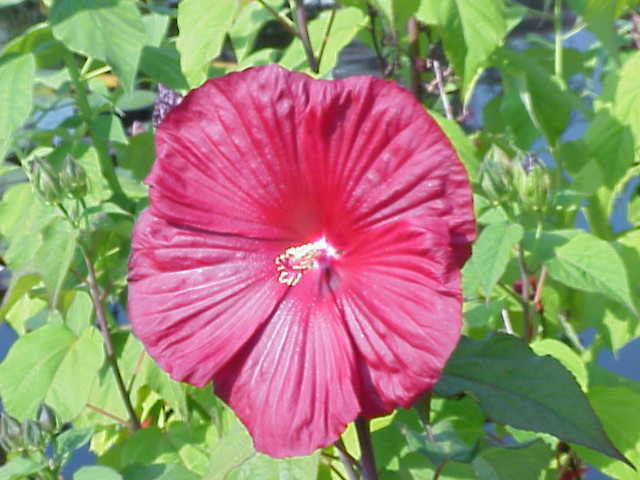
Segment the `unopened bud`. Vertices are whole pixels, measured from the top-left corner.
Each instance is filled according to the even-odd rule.
[[[86,172],[82,166],[70,155],[66,155],[60,176],[60,183],[62,188],[66,194],[73,198],[80,199],[84,197],[87,193],[87,177]]]
[[[57,433],[59,427],[59,423],[56,415],[54,410],[46,404],[44,402],[39,406],[36,418],[39,423],[40,427],[46,432],[51,433]]]
[[[42,446],[43,436],[42,430],[39,424],[35,420],[27,419],[23,425],[22,432],[22,438],[25,445],[30,448],[37,449]]]
[[[34,189],[47,204],[56,204],[62,201],[63,195],[58,176],[55,171],[46,160],[36,157],[32,163],[32,176]]]
[[[518,194],[522,203],[534,210],[544,211],[548,205],[552,190],[552,183],[551,178],[546,168],[535,155],[527,155],[521,162],[520,166],[514,170],[514,180]]]
[[[0,434],[3,438],[3,442],[8,447],[7,450],[14,450],[22,448],[23,444],[21,424],[14,418],[4,413],[0,414]]]
[[[482,164],[479,177],[481,186],[485,194],[489,199],[497,202],[510,199],[513,189],[512,185],[513,181],[513,164],[504,151],[494,147],[485,158]]]

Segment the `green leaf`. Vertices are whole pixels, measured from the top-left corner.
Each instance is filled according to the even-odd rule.
[[[615,20],[620,14],[627,0],[610,0],[606,1],[598,0],[569,0],[569,3],[576,12],[581,15],[586,23],[589,30],[598,37],[609,54],[617,55],[621,41],[618,37],[615,26]]]
[[[549,355],[555,358],[573,374],[584,392],[588,390],[588,374],[584,363],[580,356],[566,344],[558,340],[548,338],[537,341],[530,345],[532,349],[538,356]]]
[[[574,236],[565,243],[555,248],[553,257],[546,262],[549,275],[556,280],[572,288],[595,293],[601,293],[621,303],[637,316],[637,312],[632,298],[625,265],[616,250],[607,242],[587,233],[581,233]]]
[[[150,132],[144,132],[130,138],[128,147],[119,159],[122,167],[131,171],[136,180],[142,182],[150,171],[155,158],[155,152],[154,135]]]
[[[155,463],[178,463],[201,476],[206,472],[210,443],[214,437],[215,427],[209,424],[197,423],[172,422],[167,430],[162,430],[154,425],[137,431],[128,438],[112,448],[101,458],[101,462],[109,465],[119,470],[134,465],[145,465]]]
[[[136,465],[125,468],[122,472],[124,476],[127,480],[198,480],[200,477],[191,472],[179,464],[155,464],[151,465]]]
[[[56,451],[63,459],[63,463],[70,457],[73,452],[85,445],[90,441],[94,432],[93,428],[72,428],[61,433],[56,439]]]
[[[238,10],[238,2],[234,0],[218,0],[213,9],[210,0],[183,0],[179,3],[177,20],[179,32],[176,45],[181,57],[182,71],[191,87],[196,87],[203,83],[207,76],[208,67],[211,61],[220,54],[227,33],[232,25]]]
[[[262,5],[258,2],[251,2],[243,7],[229,32],[229,36],[234,49],[234,52],[238,62],[242,62],[253,50],[255,41],[262,26],[268,21],[273,19],[272,14]]]
[[[0,391],[5,409],[20,420],[34,415],[39,404],[44,400],[55,409],[63,420],[72,420],[85,407],[95,378],[103,358],[101,341],[99,332],[93,327],[86,328],[81,336],[77,336],[66,326],[59,324],[49,324],[19,338],[13,345],[0,367]]]
[[[38,68],[53,69],[58,67],[62,60],[62,56],[64,52],[64,47],[53,36],[50,26],[46,23],[42,22],[34,25],[29,28],[22,34],[10,40],[4,47],[2,54],[5,55],[12,53],[19,54],[33,54]]]
[[[151,12],[153,13],[146,14],[141,17],[144,24],[147,35],[146,43],[150,46],[155,47],[160,47],[167,33],[167,30],[171,19],[169,15],[164,15]]]
[[[73,300],[65,316],[65,323],[76,335],[80,335],[90,324],[95,312],[90,295],[84,291],[75,291],[74,294]]]
[[[627,60],[619,71],[615,93],[613,108],[613,114],[622,124],[630,128],[634,138],[634,143],[636,147],[640,146],[640,87],[637,80],[640,76],[640,52],[636,52]]]
[[[481,233],[473,247],[473,254],[465,269],[473,269],[486,298],[490,297],[493,289],[504,273],[507,265],[512,256],[513,247],[523,238],[524,231],[520,225],[505,222],[488,225]]]
[[[85,466],[76,471],[73,477],[73,480],[122,480],[123,478],[119,473],[112,469],[104,466]]]
[[[447,56],[451,61],[455,71],[462,80],[462,96],[465,104],[469,101],[473,87],[483,68],[487,67],[489,58],[494,51],[502,44],[508,31],[503,0],[439,0],[437,1],[422,1],[416,15],[417,19],[425,23],[439,27],[439,32],[442,37]]]
[[[608,387],[596,386],[590,391],[588,396],[595,409],[603,420],[606,431],[635,466],[640,466],[640,416],[637,411],[640,403],[640,392],[625,386]],[[638,472],[625,463],[613,461],[600,454],[583,448],[576,447],[578,454],[589,463],[611,477],[620,480],[636,480],[640,477]],[[637,382],[632,382],[637,386]]]
[[[1,164],[10,145],[15,131],[23,125],[28,118],[33,105],[33,88],[36,65],[34,55],[28,54],[27,55],[0,57],[0,164]]]
[[[519,96],[521,104],[525,107],[533,123],[544,136],[551,145],[555,145],[558,141],[562,132],[566,129],[571,111],[574,106],[573,99],[569,93],[562,88],[535,58],[522,51],[516,52],[507,48],[501,48],[496,52],[495,60],[502,74],[505,92],[515,92]]]
[[[126,90],[132,91],[142,49],[147,39],[147,35],[141,15],[135,3],[128,0],[84,0],[80,2],[76,0],[57,0],[51,9],[50,20],[54,36],[75,52],[102,60],[111,66]]]
[[[39,275],[34,273],[24,274],[14,273],[11,279],[11,282],[0,306],[0,321],[5,319],[5,316],[10,312],[14,305],[35,286],[40,283],[40,279]]]
[[[258,478],[262,480],[279,480],[285,478],[292,480],[316,480],[320,456],[319,451],[307,457],[295,457],[283,459],[275,459],[255,451],[249,433],[229,409],[226,418],[230,425],[225,429],[225,433],[213,447],[207,473],[203,478],[207,480],[252,480]]]
[[[44,465],[40,464],[31,459],[20,456],[14,457],[5,464],[0,467],[0,480],[13,480],[17,478],[23,478],[37,473],[44,469]]]
[[[435,112],[429,112],[443,130],[450,141],[453,145],[457,153],[460,160],[465,167],[471,181],[477,180],[478,171],[480,167],[480,163],[474,143],[466,134],[460,125],[456,122],[443,117]]]
[[[332,70],[336,65],[339,53],[347,44],[351,42],[358,32],[367,24],[368,20],[364,13],[359,9],[354,7],[347,7],[336,10],[334,21],[320,62],[318,76],[323,76]],[[308,24],[308,28],[311,44],[316,56],[319,55],[332,13],[326,10]],[[311,73],[306,62],[306,58],[302,44],[299,40],[295,40],[287,49],[279,63],[286,68],[294,70],[306,69],[307,73]]]
[[[189,85],[181,70],[180,63],[180,55],[175,46],[172,44],[158,47],[144,46],[140,63],[140,69],[158,83],[162,83],[174,90],[185,90],[189,88]]]
[[[477,447],[477,441],[470,444],[465,443],[452,429],[451,425],[446,422],[440,422],[432,426],[432,438],[425,433],[418,433],[404,425],[400,424],[398,426],[405,437],[409,449],[427,457],[434,466],[438,466],[453,461],[465,463],[469,463],[475,455]]]
[[[448,397],[468,392],[477,399],[486,415],[497,423],[507,424],[522,429],[552,434],[565,441],[577,443],[599,451],[613,458],[629,462],[607,436],[599,420],[573,376],[556,360],[550,357],[537,357],[524,342],[510,335],[497,334],[484,340],[473,340],[467,337],[463,338],[446,365],[442,376],[435,389],[436,394]]]
[[[390,26],[397,31],[404,32],[406,28],[406,24],[409,18],[416,13],[420,4],[420,0],[404,0],[400,2],[393,0],[372,0],[371,3],[387,20]]]
[[[0,8],[2,8],[17,5],[25,1],[26,0],[0,0]]]
[[[76,252],[76,246],[77,232],[65,221],[59,218],[49,224],[41,231],[42,241],[42,245],[38,250],[32,260],[35,269],[40,275],[49,295],[49,302],[52,307],[58,306],[58,298],[60,291]],[[57,252],[53,256],[51,252]]]
[[[540,474],[548,465],[553,456],[551,449],[540,439],[529,444],[506,447],[490,447],[482,450],[472,463],[479,480],[539,480]]]

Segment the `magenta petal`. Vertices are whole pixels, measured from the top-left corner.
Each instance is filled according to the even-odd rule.
[[[248,340],[257,329],[267,320],[286,290],[284,286],[274,281],[273,259],[281,247],[269,243],[239,237],[213,235],[177,228],[163,220],[155,217],[147,209],[140,218],[133,234],[132,253],[129,266],[129,294],[128,309],[134,333],[142,341],[153,358],[177,380],[201,386],[211,381],[212,377]]]
[[[398,406],[409,407],[419,395],[432,388],[439,378],[442,369],[459,338],[462,319],[462,298],[460,292],[460,276],[452,261],[446,223],[440,219],[425,219],[427,229],[405,222],[397,222],[370,231],[354,244],[339,267],[341,282],[335,294],[359,354],[359,371],[363,389],[363,414],[368,417],[378,416],[388,412]]]
[[[275,66],[259,67],[213,79],[191,93],[170,112],[157,131],[157,158],[147,182],[150,186],[150,210],[141,216],[134,233],[130,272],[129,312],[134,331],[152,355],[174,378],[201,386],[213,379],[217,393],[228,402],[251,432],[258,450],[278,457],[305,454],[334,442],[346,425],[360,414],[369,417],[385,414],[397,406],[407,406],[433,386],[459,337],[462,314],[459,269],[468,257],[475,234],[471,189],[463,167],[441,129],[412,96],[394,83],[371,77],[354,77],[339,81],[316,80]]]
[[[235,360],[216,376],[214,385],[216,393],[229,403],[251,433],[257,450],[275,457],[307,455],[316,449],[334,443],[349,422],[355,419],[360,409],[356,386],[354,357],[349,337],[332,296],[327,294],[320,273],[311,273],[298,285],[291,289],[271,320]]]

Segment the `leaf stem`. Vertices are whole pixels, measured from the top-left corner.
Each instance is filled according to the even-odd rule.
[[[432,480],[438,480],[440,477],[442,473],[442,472],[447,464],[448,460],[445,459],[437,468],[434,473]]]
[[[517,248],[517,254],[516,258],[520,271],[522,287],[521,296],[523,301],[522,304],[524,323],[525,339],[528,344],[532,339],[534,332],[531,313],[530,302],[530,285],[528,277],[528,273],[524,258],[524,252],[522,246],[519,244]]]
[[[331,11],[329,22],[326,29],[318,56],[318,69],[322,63],[322,59],[328,42],[335,18],[337,10],[337,7],[333,7]]]
[[[131,203],[124,193],[115,172],[111,158],[108,152],[106,140],[100,138],[96,133],[92,127],[92,111],[88,99],[84,84],[81,78],[81,74],[72,53],[66,49],[63,56],[65,65],[68,71],[75,91],[76,103],[79,109],[81,117],[85,123],[92,141],[97,151],[102,174],[107,181],[112,192],[112,201],[125,210],[131,211]]]
[[[310,68],[314,73],[318,73],[319,69],[318,63],[313,51],[308,32],[306,14],[302,0],[294,0],[295,8],[295,13],[299,36],[303,46],[307,59]]]
[[[378,480],[370,432],[369,427],[369,421],[360,416],[355,421],[356,430],[361,452],[360,467],[363,480]]]
[[[100,300],[100,294],[96,276],[93,264],[85,247],[80,243],[80,249],[88,271],[87,282],[90,290],[90,294],[103,338],[105,350],[106,358],[113,372],[118,390],[120,396],[128,413],[130,426],[133,431],[140,429],[140,424],[133,407],[125,386],[117,361],[114,349],[111,335],[104,312],[103,306]]]
[[[382,53],[379,42],[377,34],[376,24],[376,20],[378,13],[376,9],[372,6],[370,2],[367,2],[367,6],[370,25],[370,31],[372,44],[380,65],[380,70],[383,75],[387,69],[386,61]]]
[[[564,69],[563,64],[563,46],[562,23],[562,0],[555,0],[554,9],[555,49],[555,74],[559,79],[563,78]]]
[[[432,393],[430,392],[421,397],[415,405],[416,412],[430,442],[434,443],[435,441],[432,430],[430,421],[431,413],[431,405]]]
[[[272,7],[264,0],[258,0],[259,3],[270,12],[275,19],[287,30],[295,37],[299,37],[299,33],[296,29],[294,23],[287,17],[281,14]]]
[[[345,472],[349,480],[357,480],[358,477],[354,469],[354,465],[356,463],[352,456],[347,452],[340,438],[335,444],[338,455],[340,460],[344,467]]]
[[[95,411],[124,425],[127,425],[128,423],[126,420],[111,413],[101,408],[91,404],[87,403],[85,406],[91,410]]]

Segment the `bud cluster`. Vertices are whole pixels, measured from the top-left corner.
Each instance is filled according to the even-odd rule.
[[[45,159],[37,157],[33,160],[31,167],[32,179],[33,185],[35,190],[46,203],[55,205],[61,203],[65,197],[74,198],[80,200],[87,194],[88,186],[86,170],[69,154],[64,161],[61,171],[58,173],[49,162]]]
[[[15,451],[20,452],[27,450],[35,451],[44,449],[51,439],[61,431],[61,426],[53,409],[44,403],[39,406],[35,419],[28,419],[21,423],[11,416],[5,413],[0,413],[0,447],[6,452],[11,452]]]
[[[550,204],[553,188],[551,176],[543,163],[534,154],[518,155],[512,159],[502,150],[494,147],[484,159],[480,173],[480,186],[488,199],[505,207],[507,211],[512,211],[515,204],[519,206],[521,210],[543,213]]]

